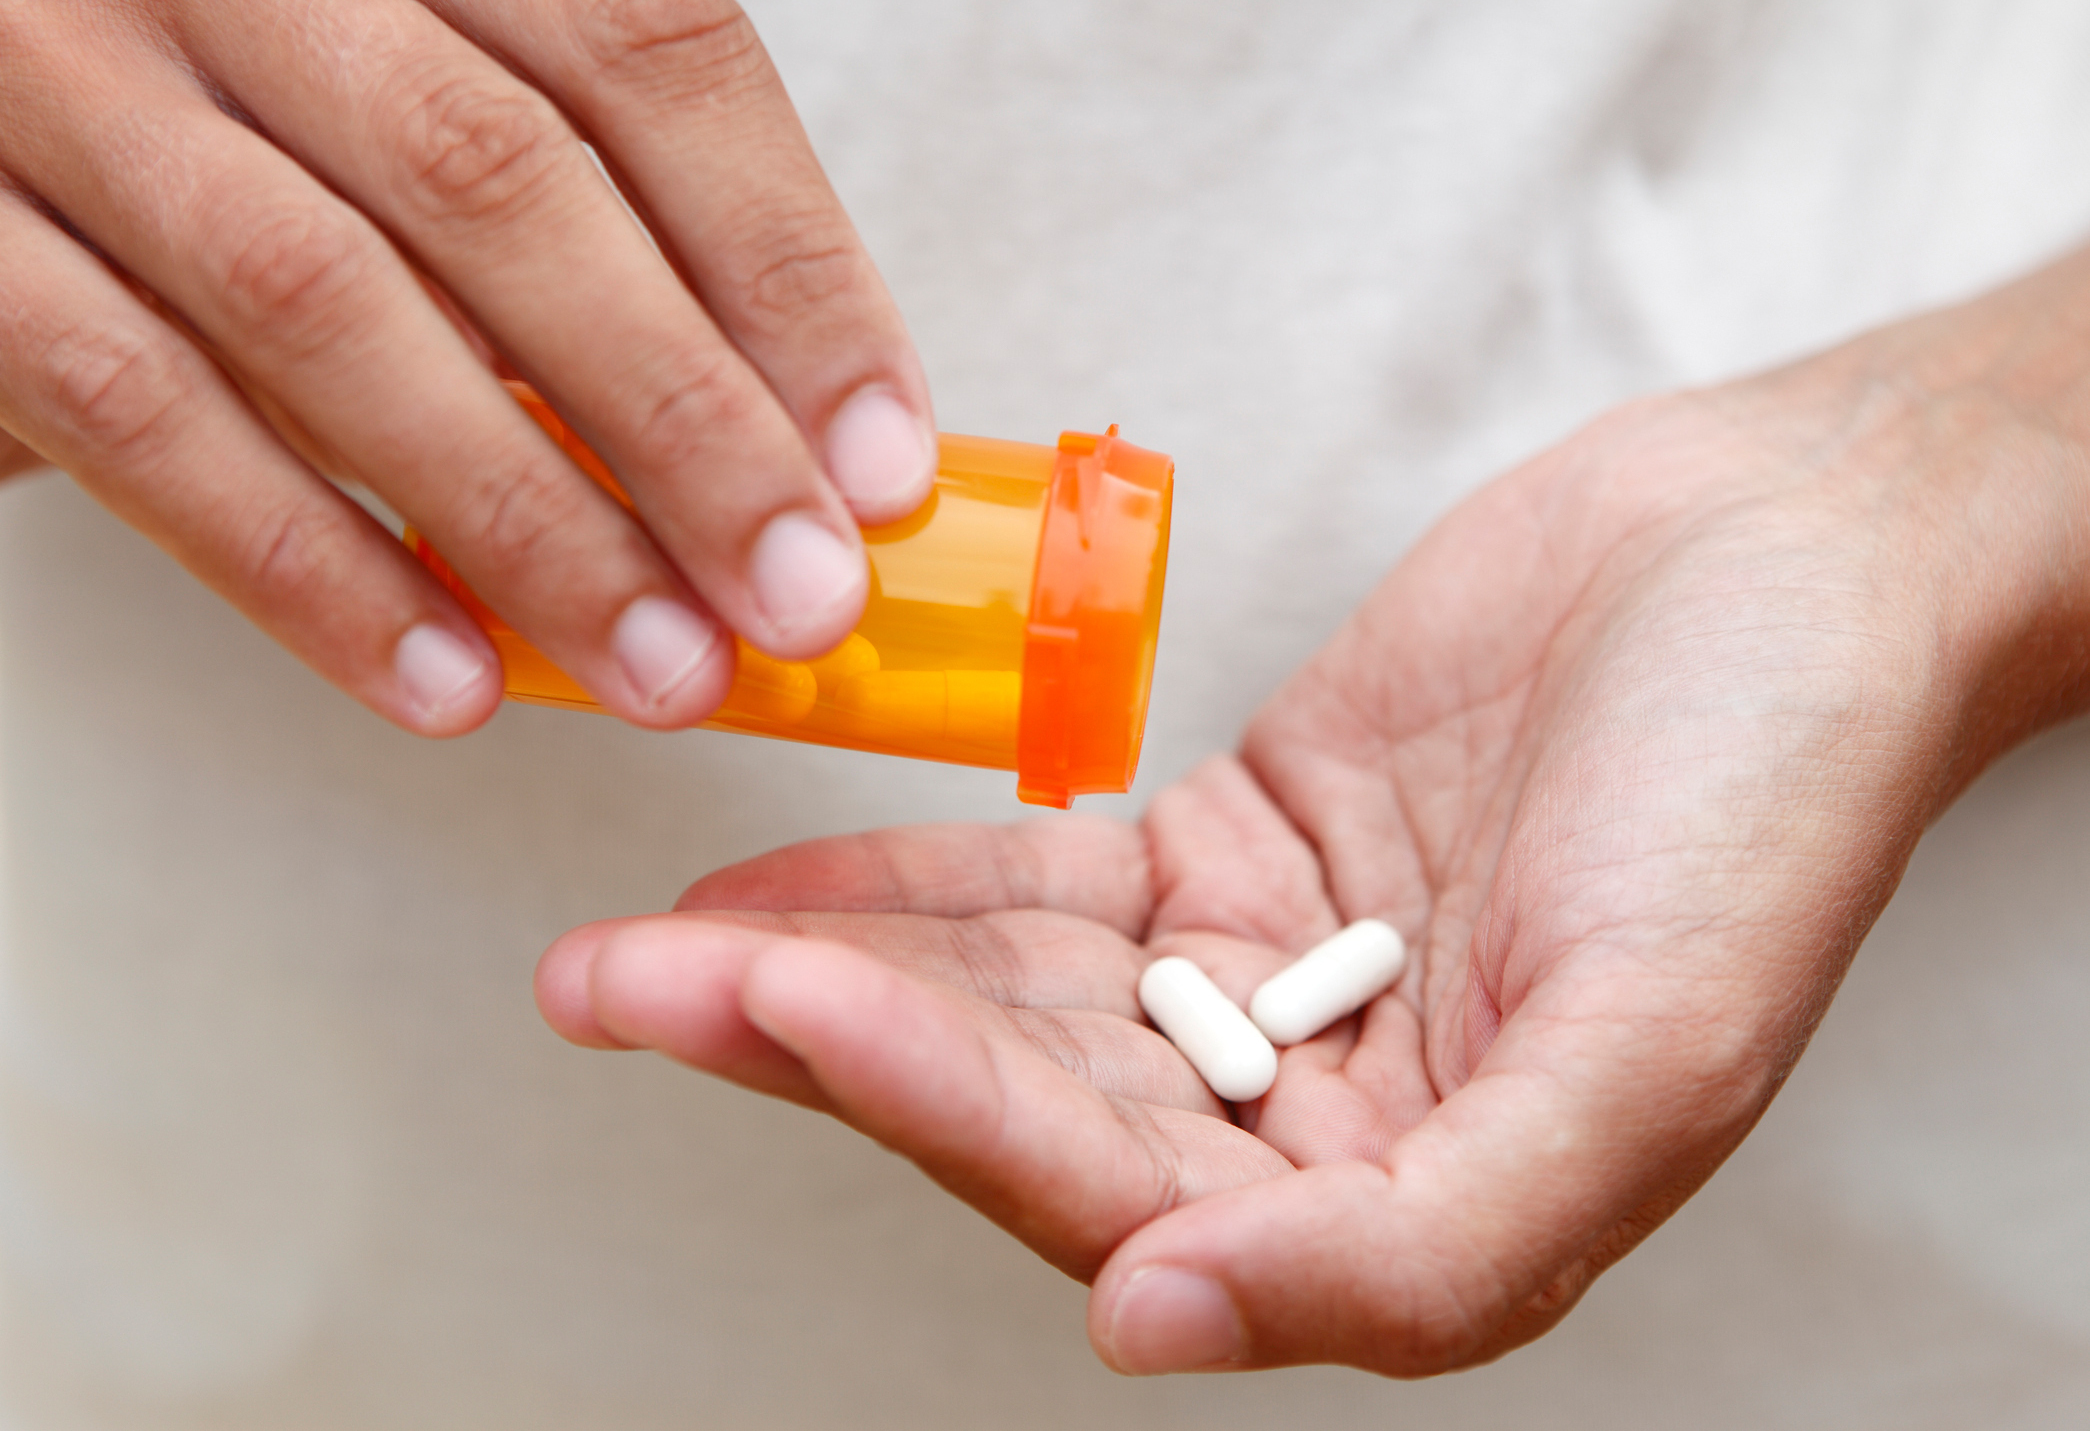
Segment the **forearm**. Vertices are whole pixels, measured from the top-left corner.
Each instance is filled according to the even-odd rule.
[[[1718,390],[1710,397],[1735,422],[1786,429],[1794,481],[1819,486],[1846,519],[1842,542],[1869,545],[1857,567],[1891,592],[1911,646],[1923,646],[1928,688],[1906,694],[1936,704],[1941,755],[1933,818],[2002,753],[2038,731],[2090,710],[2090,249],[2085,249],[1979,298],[1877,330],[1816,358]]]

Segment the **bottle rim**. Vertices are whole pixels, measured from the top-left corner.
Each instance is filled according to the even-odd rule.
[[[1102,435],[1066,431],[1059,439],[1045,511],[1026,627],[1018,747],[1018,796],[1023,802],[1065,809],[1077,795],[1126,792],[1136,776],[1147,716],[1167,565],[1174,468],[1172,458],[1125,442],[1114,424]]]

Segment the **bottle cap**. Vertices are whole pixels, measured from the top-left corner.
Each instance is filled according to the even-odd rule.
[[[1026,631],[1018,746],[1018,795],[1023,802],[1065,809],[1077,795],[1125,792],[1135,776],[1145,725],[1166,571],[1174,465],[1169,457],[1124,442],[1114,424],[1103,436],[1068,431],[1060,437],[1043,526]]]

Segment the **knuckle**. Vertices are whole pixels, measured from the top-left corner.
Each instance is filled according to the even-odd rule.
[[[265,514],[252,528],[239,559],[239,568],[250,587],[293,605],[310,604],[313,599],[327,600],[334,576],[344,566],[343,536],[339,524],[315,504],[288,503]]]
[[[436,216],[480,220],[512,218],[529,209],[558,172],[567,146],[568,132],[547,99],[523,87],[490,87],[474,79],[452,77],[421,88],[407,101],[397,130],[403,159],[417,198]]]
[[[193,390],[171,352],[134,326],[118,322],[78,326],[59,336],[50,355],[57,399],[87,447],[116,460],[136,460],[167,444],[176,414]]]
[[[349,216],[318,205],[299,205],[252,217],[235,211],[225,222],[236,233],[223,245],[218,284],[238,319],[258,331],[266,331],[316,346],[341,336],[357,317],[356,294],[374,268],[373,240]]]
[[[1423,1372],[1451,1371],[1471,1365],[1488,1342],[1488,1334],[1495,1323],[1479,1321],[1468,1308],[1456,1306],[1417,1308],[1404,1325],[1397,1325],[1387,1345],[1398,1350],[1401,1367]]]
[[[858,249],[845,237],[828,232],[824,223],[793,227],[758,244],[741,286],[749,306],[760,317],[791,321],[854,288],[863,270]]]
[[[676,380],[632,410],[627,422],[630,460],[637,470],[650,473],[692,472],[701,465],[709,441],[722,431],[745,431],[754,418],[755,398],[729,358],[704,356],[691,361],[677,373]]]
[[[580,530],[590,502],[589,484],[540,461],[524,460],[475,486],[452,522],[458,536],[445,542],[445,552],[469,561],[474,571],[488,573],[498,584],[545,586],[543,570],[561,533]]]
[[[752,23],[738,5],[726,0],[593,0],[579,13],[580,38],[590,58],[607,74],[671,73],[681,84],[714,94],[731,92],[766,81],[770,73],[767,56]]]

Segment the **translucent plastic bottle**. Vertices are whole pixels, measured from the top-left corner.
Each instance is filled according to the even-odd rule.
[[[844,644],[815,661],[782,663],[740,641],[736,681],[707,728],[1014,771],[1023,802],[1065,808],[1077,794],[1124,792],[1134,779],[1144,728],[1166,568],[1173,472],[1169,457],[1124,443],[1113,428],[1103,436],[1066,432],[1055,446],[946,435],[940,438],[939,469],[931,496],[912,517],[863,531],[872,575],[865,615]],[[407,542],[485,628],[502,656],[509,699],[582,710],[601,710],[590,695],[475,596],[430,546],[409,529]],[[603,464],[531,389],[510,383],[519,401],[580,465],[620,499],[624,496]]]

